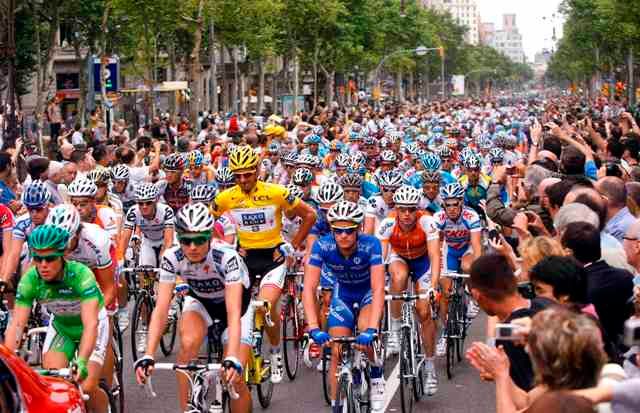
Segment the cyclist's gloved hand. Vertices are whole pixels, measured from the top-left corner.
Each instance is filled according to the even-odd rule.
[[[134,362],[134,370],[136,374],[137,380],[139,384],[144,384],[145,378],[149,376],[151,371],[149,370],[154,366],[155,360],[150,355],[145,355]]]
[[[370,346],[377,334],[377,329],[373,328],[369,328],[357,335],[356,342],[359,344],[365,346]]]
[[[315,328],[311,330],[310,329],[309,334],[315,343],[319,345],[323,345],[328,342],[330,338],[329,334],[323,331],[318,328]]]
[[[288,243],[283,243],[278,247],[283,256],[288,257],[293,255],[295,251],[292,245]]]
[[[74,372],[76,381],[82,381],[86,379],[88,375],[87,359],[83,357],[77,357],[71,362],[71,367]]]

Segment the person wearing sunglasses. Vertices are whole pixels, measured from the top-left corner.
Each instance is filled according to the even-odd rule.
[[[486,200],[488,188],[491,183],[491,177],[481,172],[481,158],[474,152],[470,152],[468,156],[464,158],[463,164],[464,170],[464,174],[459,178],[459,182],[465,189],[465,196],[464,198],[465,204],[472,208],[480,214],[483,214],[480,204],[481,200]]]
[[[402,186],[402,174],[397,170],[389,170],[391,171],[381,172],[378,177],[378,183],[381,190],[381,194],[370,197],[365,212],[364,228],[363,232],[367,234],[373,235],[376,229],[379,225],[389,214],[394,206],[393,201],[393,196],[396,190]]]
[[[24,190],[22,194],[22,203],[27,209],[27,213],[18,216],[11,232],[11,240],[6,250],[4,250],[4,263],[1,280],[8,285],[15,287],[20,274],[24,273],[29,262],[26,255],[23,251],[24,244],[30,234],[38,226],[44,224],[49,212],[51,196],[45,184],[40,181],[32,181]]]
[[[187,157],[187,163],[188,169],[185,170],[185,176],[191,181],[193,186],[201,184],[211,184],[214,180],[214,171],[209,166],[204,164],[204,154],[199,150],[194,150],[189,153]]]
[[[48,327],[42,351],[42,364],[45,369],[59,369],[71,366],[75,369],[75,379],[90,398],[86,401],[89,412],[107,412],[107,396],[98,386],[107,349],[109,324],[102,293],[90,269],[82,263],[65,260],[64,253],[70,236],[66,230],[56,226],[44,224],[37,227],[29,236],[28,243],[33,265],[22,277],[17,288],[15,309],[6,333],[4,343],[11,352],[15,351],[21,341],[21,337],[30,317],[33,305],[37,302],[51,314],[51,321]]]
[[[119,234],[118,217],[114,210],[107,206],[97,204],[96,197],[98,189],[96,185],[89,178],[77,177],[69,186],[68,191],[70,202],[79,212],[81,221],[95,224],[109,233],[112,243],[115,247]]]
[[[439,232],[433,219],[428,213],[418,208],[422,195],[421,191],[413,187],[406,185],[398,188],[393,197],[395,207],[394,214],[382,221],[376,233],[377,238],[382,242],[383,254],[389,264],[389,272],[391,276],[390,291],[394,294],[400,294],[406,290],[409,277],[414,284],[416,293],[423,293],[433,289],[438,283],[440,276],[440,263]],[[431,309],[427,300],[416,301],[417,316],[422,326],[423,343],[425,354],[426,379],[423,383],[425,394],[432,395],[436,393],[438,384],[434,362],[434,354],[436,338],[436,324],[431,315]],[[390,354],[399,352],[400,345],[401,309],[402,303],[394,300],[391,304],[391,329],[393,334],[389,337],[388,350]]]
[[[87,173],[87,178],[94,182],[98,190],[96,194],[96,204],[107,206],[113,209],[118,218],[118,227],[120,227],[124,213],[123,209],[123,205],[119,197],[114,194],[109,190],[110,176],[108,169],[104,168],[97,168]]]
[[[250,299],[250,285],[248,269],[238,252],[222,241],[212,238],[214,221],[208,207],[200,202],[184,206],[176,215],[176,229],[179,246],[169,248],[162,256],[156,305],[152,312],[145,355],[136,361],[134,365],[138,383],[143,384],[153,371],[154,357],[161,338],[165,331],[169,311],[178,277],[189,285],[189,291],[185,298],[178,328],[180,344],[176,362],[180,364],[187,364],[196,358],[214,320],[220,320],[223,330],[224,361],[223,380],[231,383],[240,397],[231,401],[232,412],[250,412],[252,403],[251,395],[244,381],[242,371],[248,360],[252,345],[253,311],[248,311]],[[178,394],[181,411],[185,410],[190,387],[186,376],[178,374]]]
[[[122,204],[123,212],[123,216],[135,203],[135,189],[133,184],[130,180],[130,172],[129,167],[123,164],[114,165],[110,170],[111,180],[111,193],[117,197]]]
[[[443,201],[443,208],[433,216],[439,231],[441,240],[445,245],[445,257],[444,268],[446,272],[455,272],[468,273],[472,264],[482,253],[482,244],[481,240],[482,226],[479,215],[471,208],[464,205],[465,190],[463,186],[458,183],[454,183],[443,186],[440,191],[440,196]],[[438,343],[436,351],[437,356],[444,355],[446,350],[446,339],[442,335]],[[447,314],[448,306],[448,298],[444,295],[442,296],[440,312],[442,318]],[[477,315],[477,308],[471,300],[468,306],[468,317]],[[443,278],[440,283],[446,292],[450,286],[450,279]]]
[[[367,355],[372,360],[372,345],[377,336],[379,323],[383,313],[385,280],[381,246],[380,241],[373,236],[360,233],[359,229],[364,217],[364,212],[357,204],[343,200],[332,206],[326,214],[332,232],[321,237],[314,242],[304,276],[303,303],[311,337],[317,345],[327,345],[331,337],[351,336],[357,325],[359,333],[356,340],[359,345],[367,346]],[[317,303],[317,288],[320,282],[323,266],[336,278],[327,325],[330,333],[322,332]],[[382,410],[384,399],[384,380],[382,367],[371,365],[371,411],[378,411]],[[330,384],[333,412],[342,411],[341,400],[336,400],[336,375],[340,346],[336,343],[332,348],[331,363],[328,374]],[[353,310],[356,303],[360,314],[356,320]]]
[[[295,250],[301,250],[305,240],[317,216],[313,208],[294,196],[284,186],[262,182],[257,179],[258,174],[259,158],[251,147],[242,145],[236,148],[229,156],[229,166],[236,179],[236,185],[228,190],[219,193],[214,200],[214,213],[217,219],[226,212],[230,213],[235,223],[240,251],[247,264],[252,284],[256,281],[257,276],[261,275],[259,298],[270,302],[272,307],[272,317],[274,325],[265,329],[271,345],[271,380],[275,383],[281,382],[283,377],[283,361],[280,343],[280,319],[278,311],[278,305],[285,279],[286,268],[285,263],[286,253],[283,249],[284,242],[281,232],[284,212],[289,218],[299,217],[301,221],[298,231],[292,239],[291,244]]]
[[[192,182],[184,176],[185,161],[182,155],[178,153],[172,153],[164,159],[162,164],[165,178],[160,180],[157,184],[159,191],[160,199],[172,208],[175,214],[181,208],[189,202],[189,198],[190,192],[193,186]]]

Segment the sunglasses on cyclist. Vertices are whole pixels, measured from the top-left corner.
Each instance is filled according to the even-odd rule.
[[[254,170],[252,171],[250,171],[239,173],[238,172],[234,173],[234,177],[237,178],[241,178],[245,179],[249,178],[254,175],[256,171]]]
[[[208,242],[209,241],[211,237],[210,236],[202,235],[204,236],[188,237],[178,237],[178,240],[181,245],[189,246],[190,245],[201,246]]]
[[[44,204],[43,206],[33,207],[27,207],[27,211],[29,212],[36,213],[41,211],[45,208]]]
[[[332,230],[335,235],[350,235],[356,232],[357,231],[357,227],[332,227]]]
[[[154,202],[156,201],[139,201],[136,203],[140,206],[150,206],[156,203]]]
[[[55,261],[62,255],[55,254],[51,254],[53,255],[42,256],[36,255],[32,255],[32,260],[36,263],[45,262],[50,263]]]
[[[450,203],[446,203],[445,201],[444,206],[446,208],[456,208],[460,206],[461,204],[460,202]]]

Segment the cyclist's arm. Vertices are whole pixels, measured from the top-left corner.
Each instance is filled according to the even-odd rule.
[[[10,244],[9,248],[5,254],[7,255],[3,263],[2,270],[2,281],[9,282],[13,273],[15,272],[19,263],[21,253],[24,242],[25,241],[21,239],[17,239],[13,238]]]
[[[307,318],[309,329],[320,328],[317,311],[317,290],[320,280],[320,276],[321,268],[312,264],[305,265],[303,296],[303,302],[305,314]]]
[[[473,250],[473,254],[474,260],[480,257],[482,253],[482,250],[481,231],[474,231],[476,232],[471,232],[470,236],[471,238],[471,246]]]
[[[431,272],[431,286],[434,287],[438,285],[440,276],[441,268],[441,253],[440,242],[439,237],[427,242],[427,251],[429,256]]]
[[[363,232],[366,234],[373,235],[375,230],[375,224],[376,220],[375,216],[371,215],[366,215],[365,218],[364,223],[364,227]]]
[[[305,203],[304,201],[300,200],[299,202],[292,210],[295,216],[299,217],[303,220],[298,230],[291,242],[292,246],[297,250],[300,248],[304,240],[308,235],[316,219],[316,214],[312,207]]]
[[[114,279],[115,279],[115,263],[112,262],[108,267],[97,269],[99,268],[93,269],[96,280],[102,292],[104,297],[105,307],[109,308],[111,305],[115,305],[116,295],[117,297],[117,292]]]
[[[156,140],[153,144],[154,148],[154,155],[153,159],[148,168],[149,175],[150,174],[159,170],[160,166],[160,158],[161,142]]]
[[[98,325],[99,303],[98,299],[91,299],[89,300],[85,300],[81,303],[80,312],[83,328],[82,335],[78,349],[78,358],[83,358],[88,361],[95,347],[98,331]]]
[[[125,252],[130,241],[132,236],[133,230],[125,227],[122,231],[121,235],[119,238],[119,242],[117,250],[118,261],[124,259]]]
[[[165,250],[169,249],[173,245],[174,239],[174,228],[173,226],[169,226],[164,228],[163,233],[163,244],[162,248],[160,252],[161,257]]]
[[[2,234],[2,249],[4,252],[2,256],[0,258],[0,269],[4,268],[6,260],[7,260],[9,254],[12,238],[12,232],[9,230],[5,230]]]
[[[373,328],[377,330],[379,328],[380,320],[382,316],[384,307],[385,283],[384,264],[372,265],[370,270],[371,274],[372,302],[368,328]]]
[[[303,263],[307,263],[309,259],[311,252],[313,246],[317,238],[318,237],[314,234],[310,234],[306,239],[306,243],[305,254],[303,259]]]
[[[31,313],[31,307],[16,305],[5,333],[5,339],[4,344],[12,353],[19,347],[19,339],[22,335],[23,331],[27,324]]]
[[[243,285],[240,283],[225,284],[225,300],[228,324],[228,334],[229,340],[227,344],[227,356],[240,357],[241,325],[241,308],[243,289]]]

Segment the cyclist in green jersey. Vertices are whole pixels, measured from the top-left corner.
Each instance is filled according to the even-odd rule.
[[[42,351],[43,355],[43,367],[47,369],[58,369],[67,367],[70,363],[76,372],[74,379],[81,384],[83,391],[90,396],[87,406],[91,412],[107,412],[107,395],[97,387],[104,361],[109,335],[108,321],[103,296],[90,269],[79,262],[65,260],[63,255],[69,239],[69,233],[61,228],[45,224],[36,228],[28,238],[33,265],[20,280],[17,290],[14,314],[6,331],[5,344],[9,350],[14,351],[18,348],[24,327],[27,325],[34,302],[38,302],[51,314],[51,318]]]

